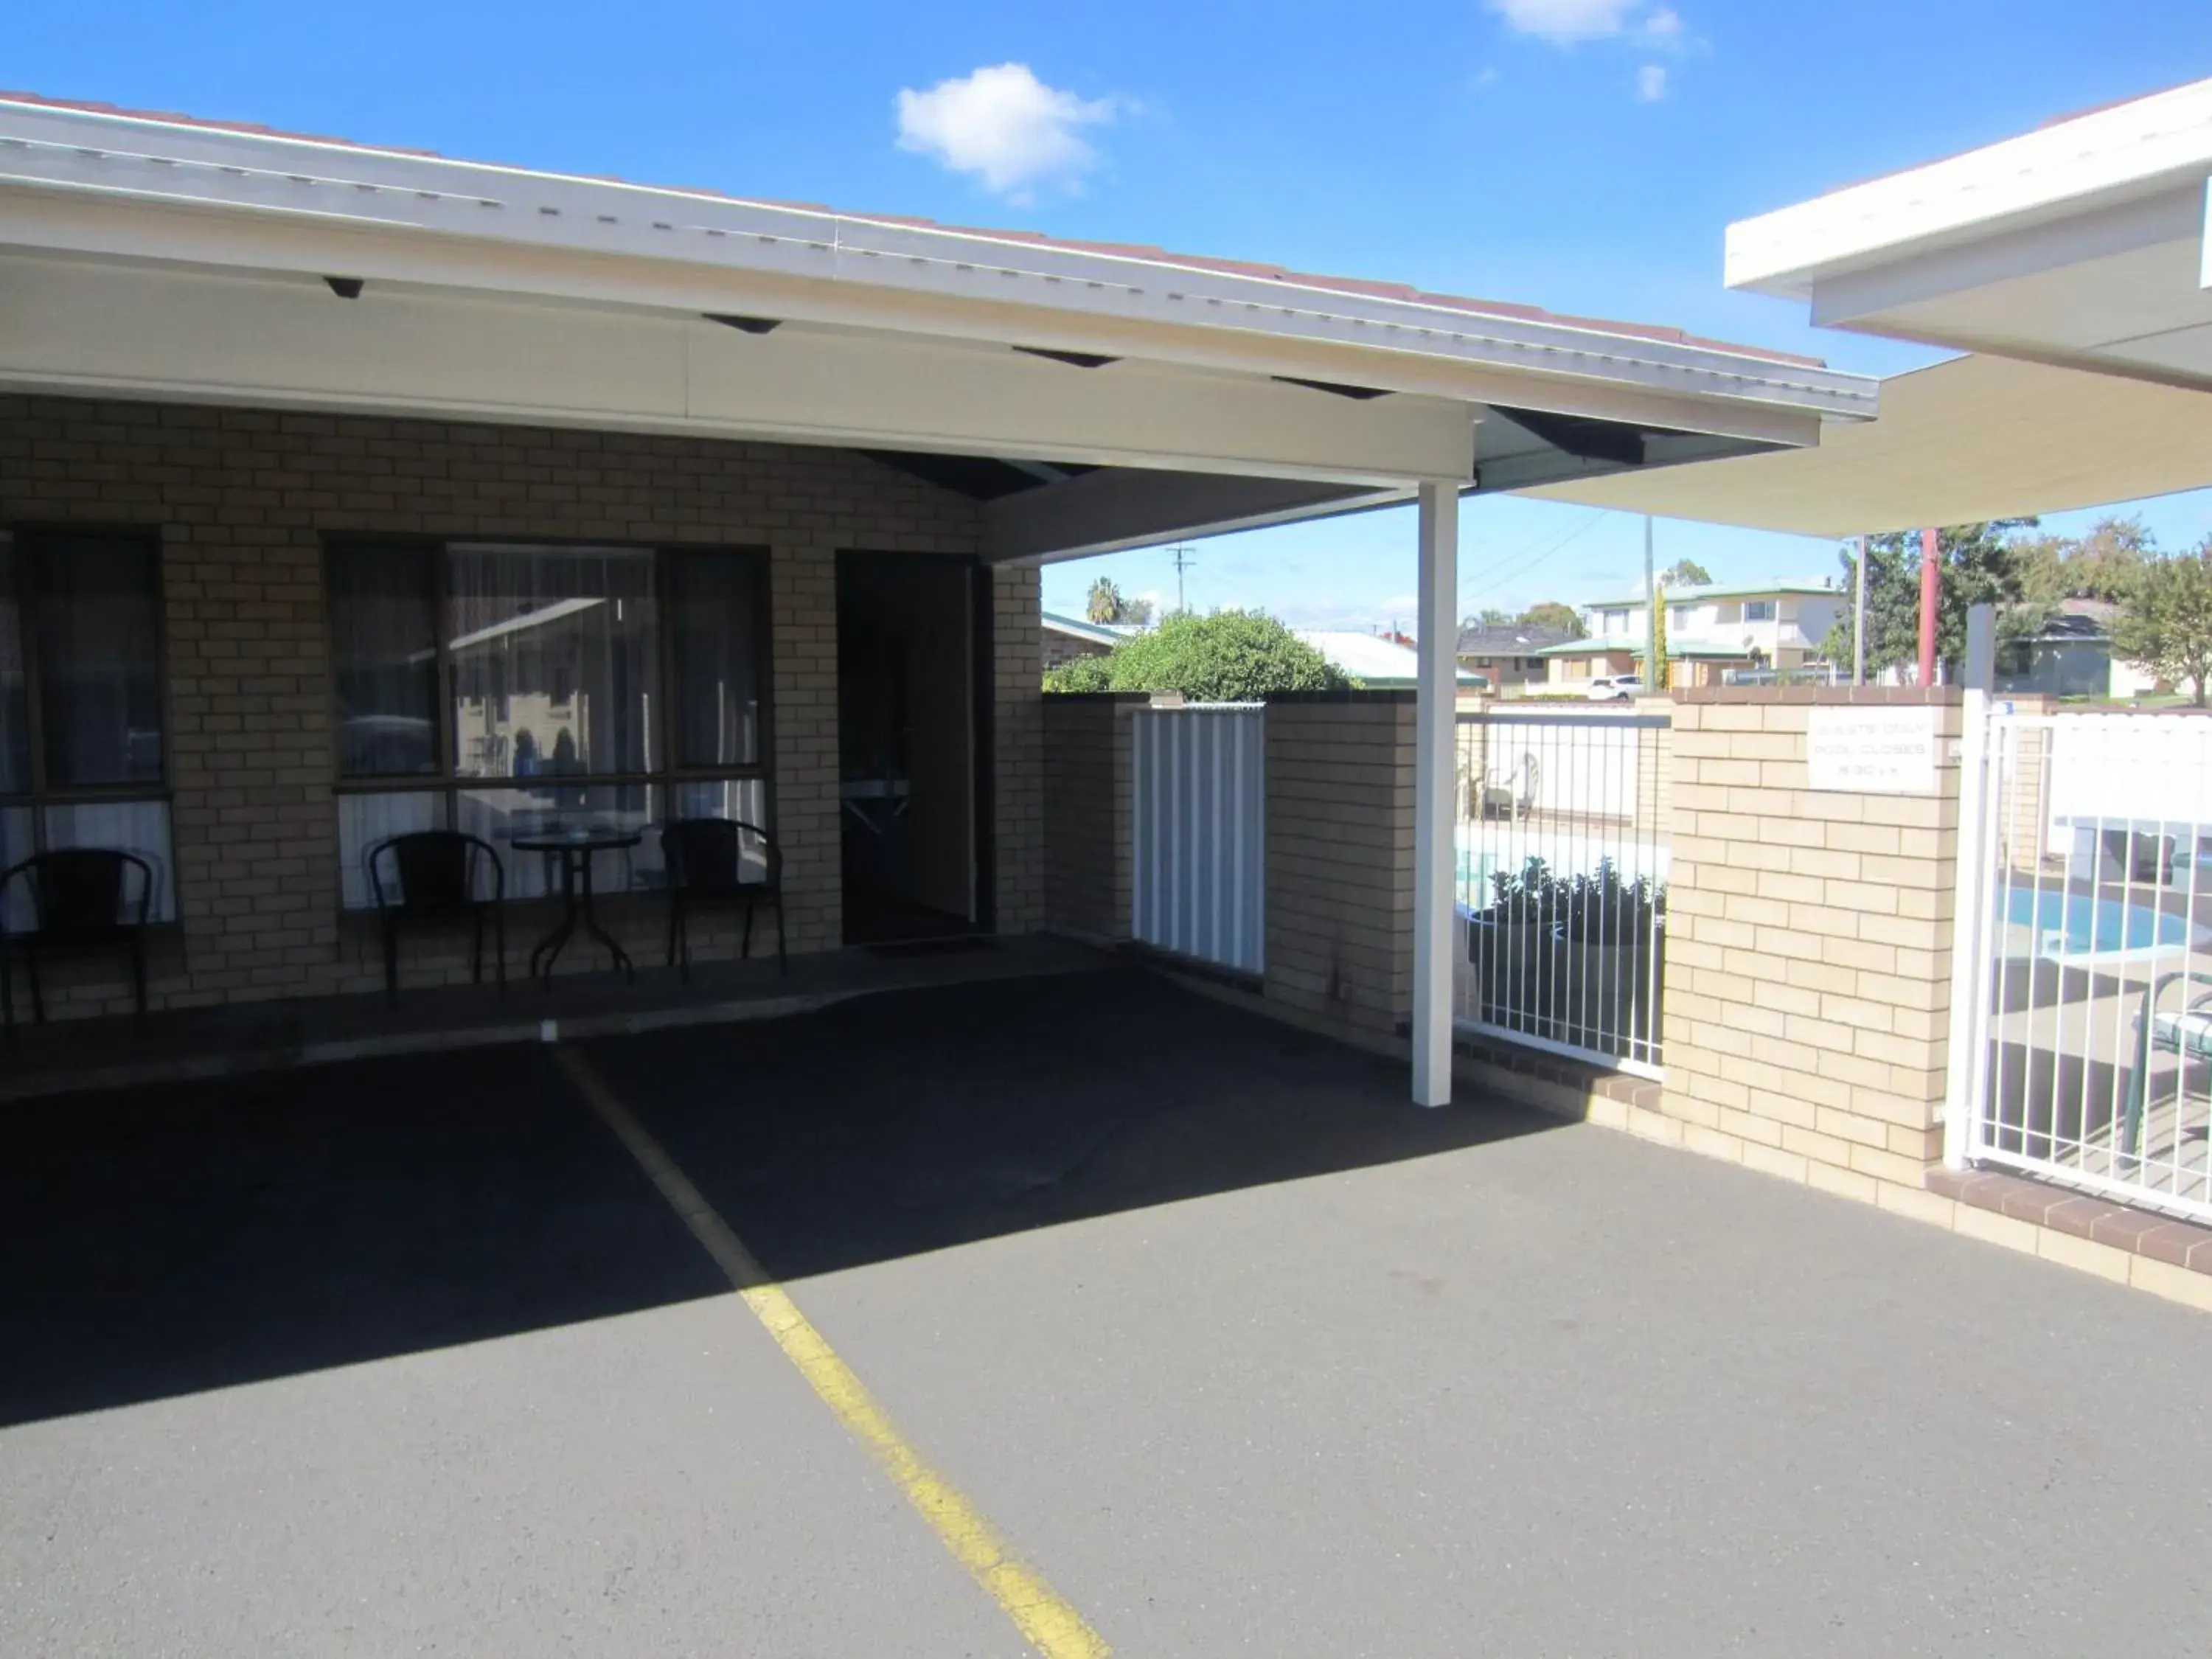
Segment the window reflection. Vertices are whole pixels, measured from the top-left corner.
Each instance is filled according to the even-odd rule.
[[[642,773],[653,770],[656,618],[651,552],[624,550],[538,548],[460,544],[449,550],[447,616],[454,770],[462,778],[535,778]]]

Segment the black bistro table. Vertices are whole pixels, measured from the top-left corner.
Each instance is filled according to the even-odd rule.
[[[550,988],[556,961],[578,928],[605,946],[617,967],[634,983],[634,969],[629,957],[613,937],[597,923],[592,904],[592,860],[596,853],[634,848],[641,843],[643,830],[589,824],[550,828],[511,836],[509,845],[517,851],[542,853],[559,859],[563,911],[562,922],[532,950],[530,971]]]

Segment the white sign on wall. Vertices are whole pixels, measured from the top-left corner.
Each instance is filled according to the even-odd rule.
[[[1935,707],[1814,707],[1809,713],[1808,762],[1809,787],[1812,790],[1893,794],[1933,794],[1936,789],[1937,710]]]

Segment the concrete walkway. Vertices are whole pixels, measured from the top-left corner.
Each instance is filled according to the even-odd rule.
[[[1490,1105],[1414,1113],[1398,1069],[1122,970],[872,997],[789,1020],[599,1041],[581,1053],[791,1296],[911,1443],[1121,1655],[2173,1655],[2202,1652],[2212,1606],[2203,1555],[2212,1455],[2197,1427],[2212,1319],[2021,1256],[1700,1159]],[[1023,1638],[829,1411],[545,1048],[416,1057],[10,1109],[0,1131],[0,1652],[1021,1654]]]

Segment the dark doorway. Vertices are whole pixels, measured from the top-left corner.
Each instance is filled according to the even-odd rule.
[[[975,565],[962,558],[847,552],[839,555],[837,578],[841,807],[844,936],[854,944],[951,936],[974,931],[979,924],[974,609]]]

